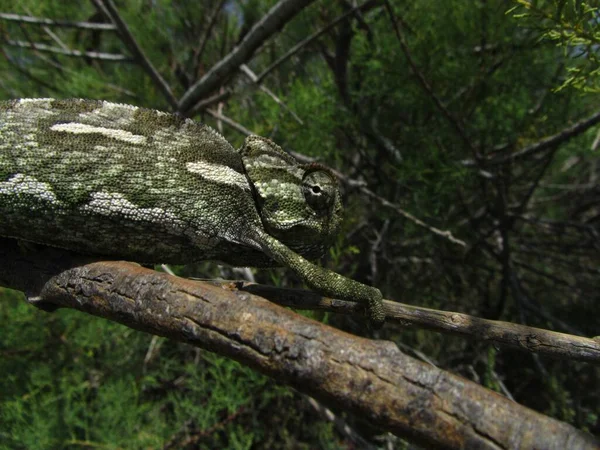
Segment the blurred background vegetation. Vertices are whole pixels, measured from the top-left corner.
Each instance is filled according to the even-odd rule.
[[[600,335],[600,186],[599,69],[599,15],[597,1],[395,0],[367,2],[272,70],[257,85],[244,69],[223,80],[215,101],[192,116],[220,130],[235,147],[241,145],[245,130],[271,138],[286,149],[325,163],[341,172],[346,212],[344,229],[324,264],[338,272],[381,288],[386,298],[410,304],[460,312],[586,336]],[[368,444],[342,432],[299,393],[225,358],[73,311],[41,312],[25,303],[20,292],[0,289],[0,449],[361,448]],[[22,97],[95,98],[172,111],[170,105],[115,32],[30,23],[13,15],[73,22],[108,22],[92,3],[69,0],[0,0],[2,43],[0,61],[0,94],[3,99]],[[359,320],[316,313],[312,316],[352,332],[395,341],[402,350],[493,389],[539,411],[600,436],[600,370],[588,364],[548,359],[525,353],[498,349],[485,343],[394,326],[370,333]],[[178,98],[240,42],[252,26],[276,3],[272,0],[115,0],[117,10],[146,54]],[[312,3],[260,48],[246,65],[257,76],[300,41],[361,4],[342,1]],[[207,263],[174,268],[181,276],[240,278],[241,272]],[[300,281],[283,269],[253,272],[258,282],[298,287]],[[368,428],[356,418],[334,410],[367,440],[382,444],[381,431]],[[410,444],[392,440],[395,448],[411,448]],[[451,231],[454,240],[434,231]]]

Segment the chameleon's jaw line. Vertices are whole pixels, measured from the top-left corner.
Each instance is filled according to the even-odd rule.
[[[341,219],[340,193],[334,176],[327,167],[301,164],[270,140],[250,135],[238,152],[221,135],[206,125],[168,113],[102,101],[84,100],[22,99],[0,103],[0,235],[68,249],[90,255],[124,259],[145,263],[186,263],[205,259],[220,260],[236,266],[268,266],[276,263],[291,268],[309,285],[325,295],[364,302],[374,323],[381,320],[381,294],[376,290],[316,266],[304,258],[320,257],[337,232]]]

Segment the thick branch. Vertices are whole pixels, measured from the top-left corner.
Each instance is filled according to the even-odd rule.
[[[288,384],[326,404],[357,414],[379,427],[409,438],[427,448],[497,448],[591,449],[599,445],[591,436],[571,426],[528,409],[477,384],[406,356],[391,342],[369,340],[351,335],[306,318],[250,293],[170,276],[124,262],[92,262],[56,249],[42,248],[37,253],[23,254],[14,240],[0,239],[0,283],[27,290],[32,303],[45,309],[68,307],[122,323],[130,327],[207,349],[239,361]]]
[[[244,63],[248,61],[256,50],[267,40],[304,8],[315,0],[280,0],[265,16],[252,27],[240,44],[236,47],[225,57],[211,68],[201,79],[188,89],[179,103],[179,112],[184,113],[193,106],[196,102],[216,89]]]
[[[396,322],[405,327],[412,326],[489,342],[502,347],[561,358],[600,364],[600,339],[583,337],[507,322],[484,319],[462,313],[437,310],[384,300],[384,309],[387,322]],[[357,303],[324,297],[309,291],[281,288],[244,282],[236,282],[236,288],[261,296],[281,305],[304,310],[322,310],[346,314],[360,314],[361,306]]]
[[[408,438],[428,448],[490,448],[597,449],[594,438],[569,425],[542,415],[467,380],[406,356],[391,342],[369,340],[348,334],[304,317],[247,292],[231,290],[160,273],[127,262],[96,262],[66,270],[48,279],[49,275],[66,259],[55,259],[47,268],[37,254],[30,261],[38,268],[21,273],[22,279],[41,287],[39,297],[33,299],[34,304],[72,308],[122,323],[130,327],[207,349],[239,361],[315,397],[324,403],[356,414],[377,426]],[[0,278],[5,279],[5,269],[15,274],[15,267],[25,268],[27,257],[13,258],[19,249],[2,245],[0,249]],[[59,250],[45,250],[44,257]],[[8,259],[18,260],[9,266]]]

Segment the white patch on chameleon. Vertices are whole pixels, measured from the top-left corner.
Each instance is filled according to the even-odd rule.
[[[93,125],[102,126],[108,123],[117,128],[130,125],[135,121],[134,114],[139,108],[136,106],[103,101],[99,104],[99,107],[89,112],[83,112],[78,115],[78,117],[82,122]]]
[[[72,122],[70,123],[66,123],[56,124],[51,127],[50,130],[55,131],[62,131],[75,134],[100,134],[106,137],[133,144],[146,144],[146,136],[136,135],[128,131],[117,129],[98,127],[80,123]]]
[[[55,195],[52,191],[52,187],[47,183],[38,181],[34,178],[23,174],[16,174],[5,182],[0,182],[0,194],[17,195],[31,195],[39,199],[53,203],[57,203],[57,199]]]
[[[266,167],[279,168],[291,165],[290,163],[283,158],[276,156],[266,154],[262,154],[257,157],[251,159],[249,158],[245,158],[246,164],[251,168],[261,168]]]
[[[177,130],[173,127],[161,127],[153,132],[152,137],[153,143],[156,148],[159,148],[164,156],[168,156],[172,155],[172,152],[177,152],[188,149],[194,145],[194,137],[191,136],[182,129]]]
[[[254,169],[261,169],[265,171],[284,171],[298,179],[299,185],[304,177],[305,169],[299,166],[290,164],[284,160],[277,157],[271,157],[267,155],[263,158],[262,154],[258,159],[250,160],[246,158],[244,160],[244,165],[247,171],[251,171]]]
[[[21,121],[20,118],[24,113],[28,115],[28,119],[47,117],[51,117],[56,115],[56,110],[52,110],[51,103],[55,100],[51,98],[41,98],[30,99],[22,98],[14,105],[16,106],[14,115],[8,115],[7,117],[13,119],[15,117],[19,118],[20,123],[18,124],[23,128],[30,128],[34,131],[38,131],[31,127],[36,121],[30,120]]]
[[[221,184],[236,186],[242,189],[249,190],[248,182],[245,175],[240,173],[229,167],[223,165],[210,163],[201,161],[196,162],[189,162],[186,164],[186,168],[189,172],[201,175],[204,179]]]
[[[273,179],[268,181],[255,181],[254,185],[262,197],[276,197],[282,199],[293,199],[302,202],[304,197],[298,187],[298,184],[282,182],[276,179]]]
[[[54,101],[54,99],[52,98],[20,98],[18,102],[19,104],[34,103],[47,103],[49,106],[49,102]]]
[[[115,216],[135,221],[144,221],[156,223],[157,225],[164,226],[178,230],[185,229],[186,224],[172,213],[161,208],[141,208],[128,200],[120,193],[95,192],[91,195],[92,199],[89,203],[81,207],[82,211],[110,217]]]
[[[289,165],[289,163],[286,159],[281,156],[276,156],[269,154],[264,153],[259,156],[256,160],[256,161],[266,165],[271,164],[278,166],[284,165],[285,166]]]

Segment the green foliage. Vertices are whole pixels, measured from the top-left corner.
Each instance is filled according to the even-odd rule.
[[[0,393],[0,449],[75,449],[79,448],[134,449],[161,448],[172,439],[176,449],[187,435],[201,448],[247,448],[267,440],[274,444],[268,448],[284,448],[283,441],[331,442],[330,425],[308,425],[316,419],[307,419],[300,427],[302,434],[297,433],[298,421],[307,407],[296,394],[246,367],[208,352],[131,330],[121,325],[66,310],[48,314],[28,306],[18,294],[0,289],[0,315],[4,329],[0,336]],[[285,404],[293,406],[293,419],[286,423]],[[283,421],[273,428],[267,425],[276,417]],[[337,448],[326,444],[321,448]]]
[[[600,61],[598,50],[600,43],[600,29],[598,25],[600,10],[596,2],[573,0],[543,0],[539,1],[515,0],[519,4],[509,11],[517,18],[521,19],[530,27],[537,30],[541,39],[548,40],[563,49],[565,55],[569,56],[570,64],[567,68],[566,76],[557,88],[558,91],[570,87],[592,93],[600,93]]]
[[[394,16],[416,68],[432,90],[428,92],[417,77],[384,9],[376,6],[330,30],[269,74],[263,82],[278,101],[239,73],[223,81],[232,96],[213,108],[252,131],[272,138],[280,145],[330,165],[354,183],[345,183],[346,227],[323,264],[343,274],[381,287],[385,297],[408,303],[588,335],[599,335],[598,168],[598,126],[543,152],[504,164],[491,163],[558,133],[598,109],[598,10],[592,1],[558,0],[516,1],[515,8],[501,0],[483,2],[431,0],[413,2],[391,1]],[[182,443],[187,435],[195,440],[186,448],[342,448],[351,445],[294,393],[237,364],[214,355],[65,310],[51,315],[35,311],[12,293],[1,291],[0,376],[0,446],[7,448],[163,448],[168,441]],[[517,401],[599,435],[600,373],[596,367],[532,357],[525,353],[499,350],[479,342],[387,325],[378,336],[401,343],[404,349],[495,390],[508,389]],[[166,0],[115,2],[141,47],[178,97],[236,45],[242,36],[276,1],[226,2],[202,54],[197,53],[216,1],[187,2]],[[168,109],[168,104],[141,65],[75,58],[5,45],[6,58],[0,59],[0,85],[3,97],[82,96]],[[344,4],[313,4],[252,56],[247,65],[258,75],[294,45],[345,12]],[[17,3],[0,0],[0,11],[69,20],[90,20],[95,13],[90,2],[24,0]],[[51,28],[69,48],[130,55],[116,34]],[[466,250],[430,232],[360,191],[361,185],[434,227],[449,231],[468,243]],[[9,39],[58,45],[41,27],[1,22]],[[237,278],[233,272],[205,263],[175,268],[182,276]],[[300,281],[281,269],[256,272],[257,281],[298,288]],[[219,128],[233,145],[240,145],[245,136],[204,112],[195,117]],[[508,248],[513,279],[520,283],[522,294],[510,288],[502,259],[503,244]],[[351,321],[332,314],[324,318],[337,326],[365,333]],[[373,137],[385,136],[401,157]]]

